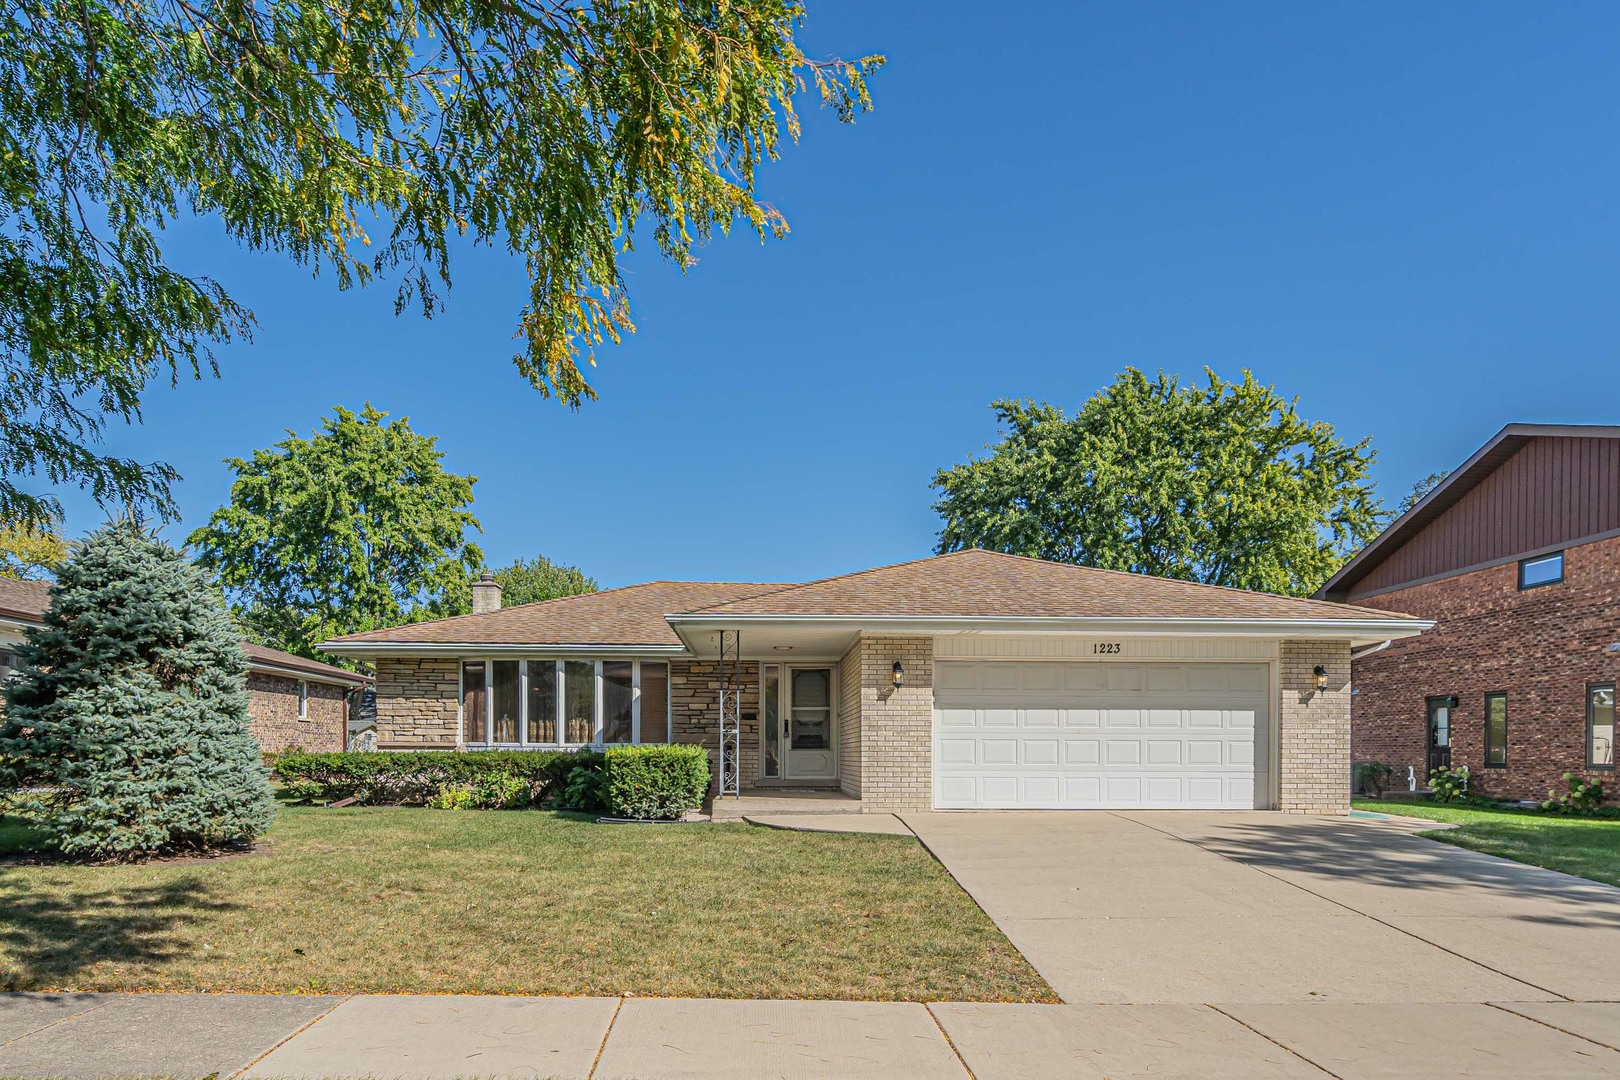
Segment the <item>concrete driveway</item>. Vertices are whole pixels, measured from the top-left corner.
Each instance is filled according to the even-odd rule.
[[[1270,814],[1162,812],[1106,813],[977,812],[908,815],[905,821],[1067,1002],[1097,1004],[1480,1003],[1620,1001],[1620,889],[1489,857],[1382,827],[1346,821]]]

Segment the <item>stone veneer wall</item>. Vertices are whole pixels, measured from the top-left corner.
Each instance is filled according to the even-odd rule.
[[[255,672],[249,672],[248,679],[250,730],[267,754],[295,748],[312,752],[334,752],[344,750],[347,730],[348,713],[347,690],[338,685],[309,681],[308,716],[301,720],[298,715],[298,679]]]
[[[380,749],[455,749],[459,738],[459,660],[455,658],[405,658],[387,657],[376,660],[376,683],[377,738]]]
[[[863,811],[879,812],[931,810],[932,804],[933,640],[929,637],[863,637],[857,646],[860,653],[859,750],[861,756],[859,780]],[[897,658],[904,665],[905,685],[897,690],[892,684],[892,665]]]
[[[1279,733],[1280,811],[1305,814],[1347,814],[1350,798],[1350,734],[1351,674],[1350,643],[1342,641],[1282,641],[1280,648],[1281,695]],[[1319,664],[1328,671],[1329,684],[1326,690],[1316,691],[1314,669]]]
[[[855,797],[861,797],[862,764],[861,719],[862,685],[861,666],[861,648],[858,640],[842,657],[838,665],[838,727],[839,785],[842,792]]]
[[[672,741],[705,746],[710,752],[712,779],[711,788],[718,786],[719,705],[721,678],[719,663],[712,660],[677,660],[670,661]],[[760,774],[760,665],[758,661],[744,661],[742,667],[741,735],[740,745],[741,787],[755,786]]]

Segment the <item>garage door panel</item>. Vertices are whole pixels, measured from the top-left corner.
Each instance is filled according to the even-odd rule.
[[[1245,808],[1255,806],[1257,746],[1267,747],[1269,673],[1266,664],[1088,662],[944,662],[936,665],[936,804],[943,808]]]

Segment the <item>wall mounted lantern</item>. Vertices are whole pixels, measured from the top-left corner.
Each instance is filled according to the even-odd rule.
[[[896,660],[893,664],[892,671],[892,684],[897,689],[903,687],[905,678],[903,666],[900,660]]]
[[[1318,692],[1325,691],[1328,686],[1328,672],[1324,665],[1316,665],[1314,669],[1314,679],[1315,687]]]

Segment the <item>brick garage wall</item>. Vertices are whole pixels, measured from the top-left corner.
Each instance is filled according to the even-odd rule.
[[[459,660],[455,658],[405,658],[389,657],[377,659],[375,679],[378,745],[387,748],[455,749],[459,735]]]
[[[298,717],[299,680],[250,671],[248,678],[250,730],[267,754],[295,748],[313,752],[333,752],[344,750],[348,714],[346,689],[340,686],[310,681],[307,718]]]
[[[931,810],[932,797],[933,641],[927,637],[863,637],[857,646],[860,652],[859,747],[861,758],[859,780],[863,810],[873,812]],[[892,684],[892,665],[898,658],[905,670],[905,686],[897,690]]]
[[[708,749],[711,760],[712,790],[718,786],[719,701],[722,680],[719,663],[711,660],[672,660],[670,664],[672,740],[676,742],[702,745]],[[760,776],[760,663],[745,660],[742,666],[741,737],[740,741],[741,787],[753,787]]]
[[[838,719],[839,781],[840,790],[851,796],[860,797],[862,773],[861,711],[862,691],[861,646],[858,641],[842,657],[838,666]]]
[[[1563,772],[1586,774],[1586,683],[1620,679],[1620,658],[1604,651],[1620,637],[1620,537],[1566,549],[1564,582],[1520,591],[1516,561],[1361,599],[1355,603],[1437,620],[1436,628],[1354,662],[1353,755],[1356,761],[1378,760],[1396,767],[1395,785],[1404,791],[1407,767],[1414,767],[1420,787],[1427,787],[1427,696],[1457,695],[1458,705],[1452,714],[1452,766],[1468,765],[1476,791],[1507,798],[1544,798],[1550,788],[1564,789]],[[1490,691],[1508,693],[1508,767],[1484,767],[1484,695]],[[1589,775],[1612,778],[1613,772],[1593,771]]]
[[[1279,810],[1303,814],[1341,814],[1349,811],[1351,676],[1350,646],[1348,642],[1284,641],[1280,645],[1279,776]],[[1318,664],[1328,669],[1329,683],[1325,690],[1316,691],[1314,669]]]

